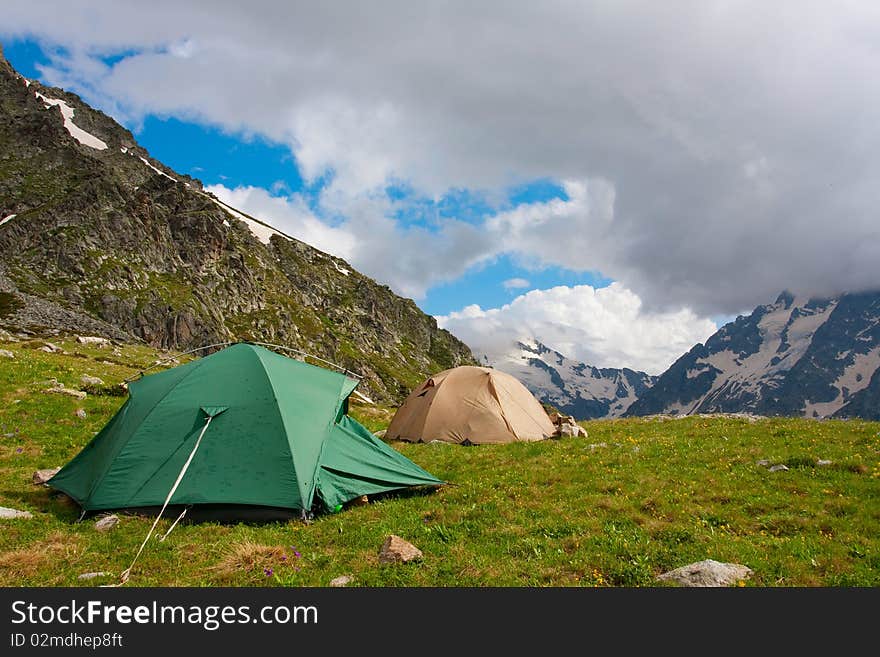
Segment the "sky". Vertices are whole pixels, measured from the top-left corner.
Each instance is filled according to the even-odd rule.
[[[629,367],[657,374],[724,322],[772,300],[784,289],[808,296],[876,288],[880,279],[880,223],[877,219],[880,73],[880,5],[872,2],[740,1],[736,0],[483,2],[231,2],[5,1],[0,33],[6,56],[23,75],[73,91],[129,128],[157,160],[197,178],[226,202],[336,256],[409,298],[479,352],[494,353],[514,339],[535,338],[576,360],[603,367]]]

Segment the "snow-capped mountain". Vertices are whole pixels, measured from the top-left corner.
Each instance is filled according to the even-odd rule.
[[[818,418],[856,416],[880,420],[880,292],[852,294],[826,299],[796,298],[786,291],[772,304],[762,306],[724,326],[703,344],[698,344],[679,359],[624,413],[628,416],[661,413],[684,414],[716,412],[749,412],[762,415],[799,415]]]
[[[540,401],[550,404],[562,411],[579,419],[613,418],[619,416],[652,384],[655,377],[628,369],[598,368],[574,361],[535,340],[514,343],[509,351],[492,355],[484,354],[478,356],[482,362],[517,377]]]

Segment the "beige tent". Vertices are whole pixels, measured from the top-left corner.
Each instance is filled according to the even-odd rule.
[[[434,375],[413,391],[398,410],[384,435],[386,439],[425,442],[437,441],[475,444],[541,440],[554,435],[555,428],[541,405],[519,380],[509,374],[485,367],[461,366]]]

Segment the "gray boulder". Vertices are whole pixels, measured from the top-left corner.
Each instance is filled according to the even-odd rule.
[[[119,522],[119,518],[114,514],[112,515],[104,516],[96,521],[95,525],[95,529],[100,532],[105,532],[111,529]]]
[[[662,574],[657,577],[659,581],[676,583],[681,586],[692,587],[719,587],[728,586],[749,578],[754,573],[751,569],[743,565],[731,563],[723,563],[709,559],[703,561],[692,563]]]
[[[0,519],[12,519],[19,518],[26,519],[34,517],[30,512],[26,511],[22,511],[10,508],[4,507],[0,507]]]
[[[78,343],[83,344],[108,345],[109,341],[107,338],[94,336],[77,336],[76,340]]]
[[[49,394],[53,393],[67,395],[79,399],[85,399],[88,394],[84,391],[67,388],[56,380],[52,380],[49,388],[44,389],[43,392]]]
[[[32,476],[32,483],[35,485],[44,485],[60,470],[59,466],[54,468],[41,469],[34,472]]]

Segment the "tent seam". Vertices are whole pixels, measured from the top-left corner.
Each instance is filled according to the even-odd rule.
[[[500,386],[508,395],[513,403],[524,412],[529,419],[540,429],[541,427],[540,425],[524,407],[517,402],[513,394],[501,383]],[[490,379],[493,385],[493,388],[495,388],[495,383],[494,379]],[[502,416],[503,414],[503,405],[502,407]],[[501,406],[499,398],[499,406]],[[507,422],[506,417],[505,418],[505,422]]]
[[[204,358],[197,361],[193,361],[194,365],[192,369],[171,386],[169,388],[144,415],[142,422],[148,418],[153,412],[177,386],[189,377],[202,366]],[[107,468],[101,476],[90,489],[86,499],[90,499],[92,495],[97,489],[109,473],[112,468]],[[125,449],[130,441],[138,433],[134,430],[127,438],[116,452],[110,462],[115,460]],[[129,401],[132,397],[132,393],[129,391]],[[156,474],[154,472],[150,478]],[[126,410],[126,415],[128,414],[128,410]]]
[[[328,423],[321,445],[312,475],[312,480],[314,485],[313,492],[318,492],[318,481],[322,464],[325,446],[329,441],[331,433],[334,427],[342,428],[338,423],[336,419],[340,409],[344,402],[351,394],[351,392],[344,396],[341,394],[349,378],[343,375],[343,380],[340,385],[337,395],[337,401],[331,419]],[[314,498],[310,501],[309,508],[314,503]],[[356,384],[352,391],[358,386]]]
[[[287,446],[291,464],[294,473],[297,477],[297,488],[300,493],[300,503],[298,507],[289,507],[291,508],[307,510],[306,500],[302,498],[302,493],[298,473],[296,467],[296,457],[290,439],[291,433],[288,428],[284,415],[281,411],[277,392],[271,377],[268,373],[265,363],[259,351],[253,351],[259,362],[260,368],[268,384],[271,391],[274,404],[273,406],[277,411],[285,436],[284,442]],[[314,477],[311,484],[315,485]]]
[[[508,420],[503,405],[499,396],[495,382],[490,373],[489,376],[489,385],[493,396],[498,405],[500,414],[509,432],[518,440],[520,440],[520,436],[516,432]]]

